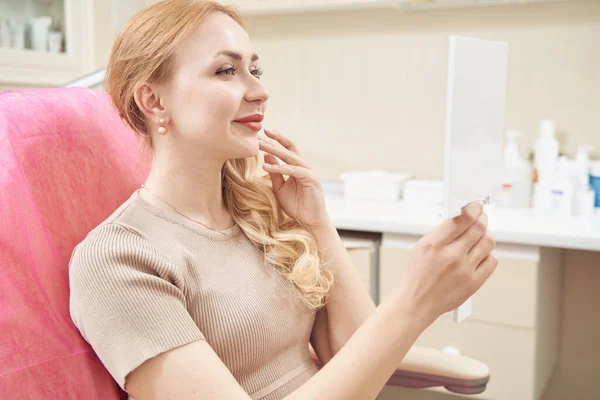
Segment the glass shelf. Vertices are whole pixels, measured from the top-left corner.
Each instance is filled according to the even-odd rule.
[[[94,0],[0,0],[0,85],[53,86],[60,85],[94,69]]]
[[[65,20],[65,0],[0,0],[0,47],[18,50],[46,53],[62,53],[66,51],[68,38],[66,37]]]

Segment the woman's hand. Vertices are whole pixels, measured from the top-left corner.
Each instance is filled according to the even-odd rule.
[[[496,268],[498,261],[492,251],[495,246],[495,240],[487,230],[487,216],[478,202],[473,202],[462,209],[461,215],[445,221],[433,231],[422,237],[412,250],[409,259],[406,272],[394,294],[399,307],[408,308],[421,318],[424,324],[423,330],[440,315],[456,308],[462,304],[480,288]]]
[[[308,229],[317,229],[331,224],[326,208],[322,186],[319,180],[306,162],[300,155],[294,143],[288,138],[278,132],[265,129],[265,133],[270,139],[264,139],[259,136],[259,148],[265,152],[263,169],[268,172],[272,182],[273,190],[279,204],[286,214],[297,220]],[[277,158],[281,159],[285,164],[280,164]],[[283,175],[289,176],[286,180]]]

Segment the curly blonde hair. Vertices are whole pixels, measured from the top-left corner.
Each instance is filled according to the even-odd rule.
[[[233,219],[252,243],[264,254],[266,261],[291,283],[302,300],[310,309],[317,310],[325,305],[328,292],[333,282],[333,273],[321,261],[314,238],[298,221],[286,215],[280,207],[272,191],[269,178],[258,174],[259,160],[258,155],[250,158],[232,159],[225,162],[222,171],[223,198]],[[144,115],[135,102],[134,95],[136,89],[147,82],[167,82],[172,72],[174,55],[177,48],[201,23],[207,15],[213,12],[225,13],[242,26],[242,19],[237,9],[213,1],[191,0],[165,0],[146,8],[131,18],[122,29],[114,43],[106,73],[105,87],[121,117],[144,141],[150,149],[152,145]]]

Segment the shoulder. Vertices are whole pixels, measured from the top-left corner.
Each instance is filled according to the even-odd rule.
[[[125,285],[129,285],[143,275],[167,278],[177,272],[170,261],[136,230],[116,222],[104,222],[89,233],[74,249],[69,262],[69,278],[71,290],[71,295],[97,287],[112,288],[120,282]]]
[[[126,304],[134,304],[154,300],[159,297],[172,297],[182,302],[185,300],[181,289],[184,285],[180,270],[176,267],[139,234],[125,226],[115,223],[103,223],[89,233],[86,237],[74,250],[69,263],[69,281],[71,314],[76,325],[81,328],[84,315],[91,316],[100,311],[115,312],[119,309],[127,308]]]
[[[133,253],[145,253],[152,250],[147,242],[136,232],[130,228],[121,224],[113,222],[104,222],[87,234],[81,242],[75,246],[71,257],[70,268],[77,267],[87,263],[92,263],[96,264],[105,262],[115,257],[120,258]]]
[[[71,255],[69,266],[70,271],[84,269],[92,265],[101,265],[107,268],[122,264],[124,259],[129,259],[130,263],[137,259],[151,255],[159,257],[160,253],[147,239],[139,225],[144,219],[143,211],[137,207],[132,195],[103,221],[89,232],[81,242],[76,245]]]

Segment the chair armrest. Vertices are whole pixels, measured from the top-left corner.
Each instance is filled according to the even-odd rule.
[[[487,365],[479,361],[460,355],[456,355],[425,347],[413,346],[402,361],[399,367],[389,379],[387,385],[414,388],[443,387],[452,392],[463,394],[477,394],[484,391],[490,378],[490,371]],[[323,367],[311,347],[310,349],[313,359],[319,368]]]
[[[477,394],[484,391],[490,378],[490,371],[487,365],[479,361],[460,355],[447,353],[439,350],[417,346],[413,346],[402,361],[399,367],[394,373],[387,384],[389,385],[416,388],[423,388],[441,386],[452,392],[464,394]]]

